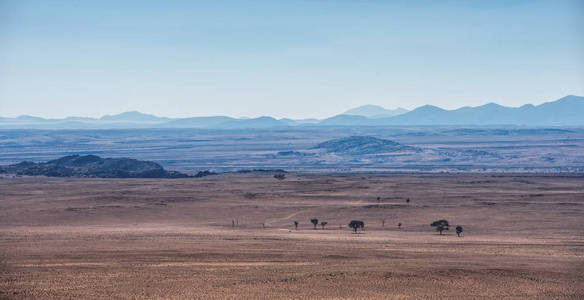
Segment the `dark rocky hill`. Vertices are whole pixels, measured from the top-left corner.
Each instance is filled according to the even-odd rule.
[[[377,154],[395,152],[418,152],[423,151],[419,148],[413,147],[405,145],[389,140],[376,138],[371,136],[353,136],[349,137],[331,140],[319,144],[314,147],[314,149],[321,149],[330,153],[334,153],[355,155],[372,154]]]
[[[189,175],[174,171],[168,171],[158,164],[150,161],[144,161],[128,158],[104,158],[94,155],[71,155],[47,162],[37,163],[25,161],[20,163],[7,166],[0,169],[2,172],[20,175],[35,176],[66,177],[86,177],[109,178],[182,178],[189,177]]]

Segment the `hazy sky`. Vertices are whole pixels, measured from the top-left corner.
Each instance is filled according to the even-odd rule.
[[[297,118],[330,116],[359,105],[376,104],[389,108],[404,107],[409,109],[428,104],[449,108],[493,102],[511,106],[549,101],[569,94],[584,95],[584,1],[512,1],[360,1],[356,0],[270,1],[48,1],[0,0],[0,116],[9,117],[25,114],[49,117],[61,117],[73,115],[98,116],[132,110],[172,117],[209,115],[290,117]]]

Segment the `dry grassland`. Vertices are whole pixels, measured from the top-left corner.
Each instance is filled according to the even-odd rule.
[[[584,299],[584,177],[489,175],[330,175],[290,174],[281,182],[269,174],[235,174],[176,180],[129,180],[22,178],[0,178],[0,298],[13,299],[49,298],[133,299],[138,298],[201,299],[248,298],[347,299],[385,298],[390,299],[467,299],[500,298]],[[442,218],[465,228],[464,237],[457,237],[452,230],[444,236],[437,235],[428,224]],[[365,220],[365,231],[354,235],[346,225],[352,219]],[[309,220],[315,217],[328,223],[325,230],[314,230]],[[294,230],[294,220],[300,221],[299,231]],[[240,224],[233,229],[232,220]]]

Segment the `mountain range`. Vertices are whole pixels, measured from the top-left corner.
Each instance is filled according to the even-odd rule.
[[[15,118],[0,118],[0,129],[99,129],[132,128],[198,128],[221,129],[268,128],[295,126],[395,126],[418,125],[507,125],[540,126],[584,126],[584,97],[570,95],[554,101],[544,103],[536,106],[529,104],[518,107],[507,107],[492,103],[474,107],[464,107],[452,110],[448,110],[430,105],[421,106],[411,111],[400,108],[390,110],[379,106],[367,105],[355,108],[335,116],[321,120],[313,119],[296,120],[283,118],[277,119],[267,116],[256,118],[235,118],[224,116],[194,117],[188,118],[166,118],[134,111],[113,115],[107,115],[100,118],[72,117],[61,119],[48,119],[32,116],[22,116]]]

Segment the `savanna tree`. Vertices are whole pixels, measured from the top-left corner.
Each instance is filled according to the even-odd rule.
[[[447,220],[443,219],[437,221],[435,221],[430,225],[433,227],[435,227],[436,231],[438,231],[442,236],[443,231],[448,231],[449,229],[449,224]]]
[[[299,230],[298,229],[299,222],[298,221],[294,221],[295,230]]]
[[[313,225],[314,225],[314,228],[316,231],[318,223],[318,219],[314,218],[310,220]]]
[[[329,223],[325,221],[320,223],[323,230],[325,229],[325,226]]]
[[[463,230],[462,226],[458,225],[457,227],[456,225],[456,232],[457,236],[461,237],[460,236],[462,235],[463,231]]]
[[[357,233],[357,231],[359,228],[363,230],[364,226],[364,222],[360,220],[353,220],[347,225],[354,230],[354,233]]]

